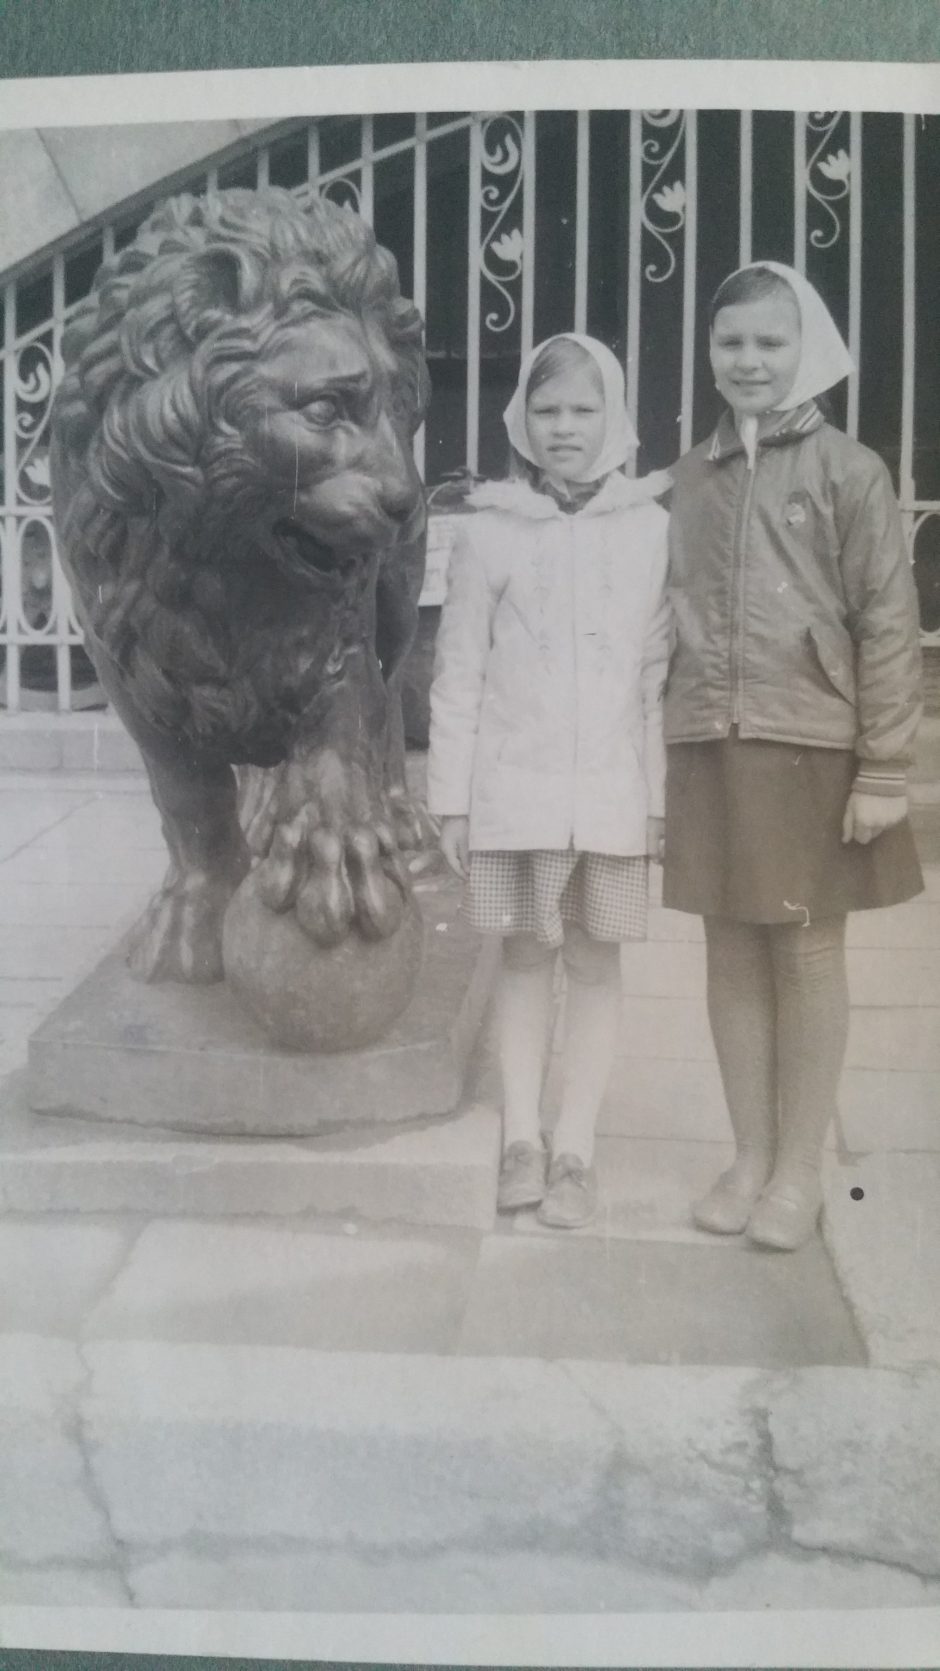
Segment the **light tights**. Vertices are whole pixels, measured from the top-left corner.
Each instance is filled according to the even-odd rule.
[[[757,925],[706,918],[709,1016],[736,1144],[736,1161],[722,1182],[740,1196],[756,1199],[766,1184],[769,1192],[817,1191],[824,1139],[835,1113],[838,1085],[846,1047],[849,1010],[845,955],[845,916],[837,916],[806,924]]]

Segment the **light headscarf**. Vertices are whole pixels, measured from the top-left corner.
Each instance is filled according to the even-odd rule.
[[[828,390],[855,370],[854,362],[828,309],[814,286],[794,268],[772,260],[762,260],[750,263],[736,271],[731,277],[743,272],[766,269],[787,283],[795,295],[801,325],[801,353],[794,381],[787,395],[773,410],[791,411]],[[740,423],[739,430],[751,466],[756,454],[758,423],[757,417],[746,417]]]
[[[589,468],[574,479],[582,481],[595,481],[621,467],[638,448],[638,439],[626,409],[624,373],[615,355],[601,342],[589,336],[576,333],[560,333],[535,346],[523,359],[516,389],[503,415],[509,439],[516,452],[531,463],[535,463],[526,423],[526,394],[528,382],[537,358],[550,343],[565,340],[575,343],[588,353],[598,368],[601,377],[605,409],[605,435],[600,452]]]

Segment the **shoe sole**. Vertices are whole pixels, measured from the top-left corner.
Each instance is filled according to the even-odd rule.
[[[538,1206],[544,1198],[544,1193],[527,1192],[521,1195],[514,1195],[507,1197],[497,1196],[497,1212],[509,1212],[528,1207]]]
[[[746,1229],[749,1215],[739,1224],[732,1226],[724,1224],[720,1225],[714,1223],[693,1213],[692,1216],[694,1225],[701,1230],[714,1235],[725,1236],[737,1236],[743,1234]]]
[[[595,1211],[582,1218],[576,1219],[559,1218],[542,1212],[537,1213],[537,1219],[539,1223],[547,1227],[566,1230],[583,1228],[594,1222],[597,1216]]]

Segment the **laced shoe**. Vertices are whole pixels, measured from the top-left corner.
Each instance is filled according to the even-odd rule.
[[[571,1229],[583,1227],[594,1219],[597,1208],[597,1183],[595,1171],[574,1154],[562,1154],[552,1160],[548,1175],[548,1188],[537,1214],[540,1223],[555,1228]]]
[[[547,1155],[543,1144],[536,1145],[526,1141],[515,1141],[502,1154],[497,1195],[497,1211],[506,1212],[539,1204],[543,1199],[546,1189]]]

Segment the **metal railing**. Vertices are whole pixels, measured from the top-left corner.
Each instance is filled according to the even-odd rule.
[[[419,465],[433,480],[443,464],[478,472],[489,419],[483,398],[494,365],[503,377],[534,341],[538,322],[537,275],[555,237],[540,220],[539,189],[558,159],[541,156],[537,112],[415,114],[408,131],[380,143],[381,117],[301,122],[274,144],[259,143],[240,166],[261,187],[278,175],[285,145],[293,148],[293,188],[350,203],[371,222],[383,214],[379,234],[398,256],[405,286],[429,321],[429,351],[456,376],[457,391],[446,413],[436,401],[415,446]],[[3,502],[0,508],[0,647],[4,660],[0,698],[11,712],[27,700],[68,710],[86,700],[80,634],[56,555],[49,496],[48,429],[64,325],[81,296],[67,294],[87,230],[43,262],[46,303],[42,316],[22,327],[21,301],[36,291],[33,271],[6,284],[3,296]],[[703,377],[700,243],[715,214],[715,183],[702,175],[701,115],[693,110],[623,112],[624,194],[617,206],[621,288],[607,336],[617,336],[624,358],[629,408],[641,434],[652,410],[675,413],[674,452],[686,449],[699,435]],[[863,317],[863,165],[877,142],[857,112],[793,113],[789,260],[812,277],[824,260],[828,291],[839,290],[855,364],[878,351],[878,320]],[[900,170],[900,396],[891,441],[906,533],[913,556],[926,529],[940,527],[940,499],[918,497],[916,476],[917,306],[917,117],[903,116]],[[592,112],[568,112],[566,177],[572,184],[554,226],[571,227],[571,259],[558,267],[555,328],[596,329],[593,287],[601,269],[596,230],[607,209],[591,183],[599,147]],[[742,264],[758,252],[754,218],[765,189],[756,163],[758,115],[735,114],[732,196],[738,209],[734,253]],[[445,328],[433,323],[440,289],[441,193],[434,180],[446,151],[449,202],[466,201],[464,279]],[[661,324],[663,296],[679,348],[667,366],[651,374],[643,346]],[[225,184],[232,160],[207,159],[192,173],[191,190]],[[119,213],[94,235],[103,259],[133,230]],[[846,428],[856,435],[864,418],[859,374],[848,382]],[[924,640],[940,645],[940,628]]]

